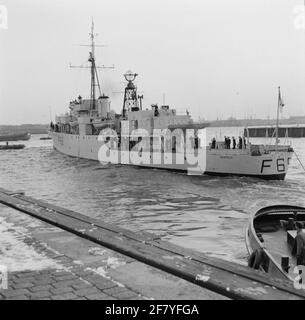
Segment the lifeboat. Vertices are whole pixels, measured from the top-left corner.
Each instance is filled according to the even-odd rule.
[[[20,144],[10,145],[6,144],[8,145],[0,145],[0,150],[8,150],[21,149],[25,148],[25,145],[24,144]]]
[[[99,120],[95,120],[97,121],[93,121],[92,123],[94,127],[94,128],[98,129],[111,128],[115,127],[115,121],[113,120],[105,120],[103,121]]]
[[[29,133],[24,133],[16,134],[18,133],[14,133],[12,134],[8,134],[0,135],[0,141],[14,141],[25,140],[29,140],[31,136],[31,134]]]

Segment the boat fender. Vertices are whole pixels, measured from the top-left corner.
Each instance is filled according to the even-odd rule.
[[[264,240],[263,237],[261,233],[257,233],[257,236],[261,243],[262,242],[263,244]]]
[[[253,251],[250,256],[248,262],[248,266],[254,269],[258,270],[262,265],[264,261],[263,256],[263,250],[259,249]]]

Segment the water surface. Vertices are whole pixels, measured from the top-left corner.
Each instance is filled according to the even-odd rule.
[[[245,263],[247,254],[244,241],[245,228],[251,214],[261,207],[276,204],[289,204],[305,206],[305,173],[294,156],[285,181],[268,181],[244,177],[199,177],[164,171],[116,165],[103,166],[95,161],[73,158],[59,153],[53,149],[51,140],[38,140],[42,135],[33,135],[31,140],[24,142],[27,148],[20,150],[0,151],[0,187],[12,190],[24,190],[27,194],[82,213],[109,223],[114,223],[134,231],[143,230],[160,234],[162,238],[177,244],[233,261]],[[305,162],[305,138],[290,139],[303,164]],[[223,128],[221,134],[238,135],[236,128]],[[253,142],[264,142],[264,139],[252,139]],[[215,132],[209,131],[210,136]]]

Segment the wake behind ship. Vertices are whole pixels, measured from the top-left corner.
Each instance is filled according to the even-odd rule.
[[[138,75],[129,71],[124,75],[127,84],[125,90],[122,110],[119,114],[110,109],[110,98],[101,89],[95,62],[94,26],[92,23],[91,36],[91,51],[89,55],[91,78],[91,90],[90,99],[84,99],[80,96],[69,103],[69,110],[66,114],[56,117],[55,124],[51,123],[50,134],[53,140],[54,148],[60,152],[71,156],[114,163],[187,172],[188,174],[199,175],[207,174],[214,175],[230,175],[249,176],[267,179],[283,180],[286,175],[293,150],[289,145],[278,145],[278,138],[274,145],[264,145],[252,144],[242,136],[232,148],[222,141],[216,141],[208,142],[206,138],[206,128],[209,123],[195,123],[187,111],[183,115],[166,105],[159,106],[155,104],[144,110],[143,106],[143,96],[138,95],[134,80]],[[99,92],[99,96],[96,100],[96,87]]]

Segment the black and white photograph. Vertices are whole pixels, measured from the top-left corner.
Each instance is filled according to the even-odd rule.
[[[305,0],[12,0],[0,0],[0,306],[8,300],[99,300],[101,319],[203,318],[203,301],[244,300],[305,300]]]

